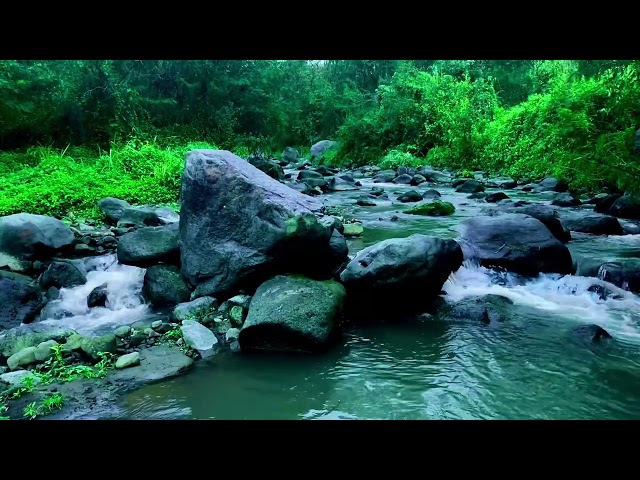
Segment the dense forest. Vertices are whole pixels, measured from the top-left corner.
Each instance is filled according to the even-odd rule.
[[[177,201],[185,153],[195,147],[224,148],[244,157],[258,150],[277,157],[289,145],[308,155],[310,145],[325,138],[337,141],[338,147],[323,159],[331,165],[378,165],[385,167],[428,165],[465,170],[480,170],[519,178],[551,175],[569,181],[572,188],[590,191],[639,189],[640,160],[634,152],[634,138],[640,124],[640,61],[477,60],[431,61],[362,60],[294,61],[211,60],[202,61],[128,60],[40,61],[2,60],[0,68],[0,216],[23,211],[59,216],[94,215],[98,199],[111,196],[137,203],[169,203]]]

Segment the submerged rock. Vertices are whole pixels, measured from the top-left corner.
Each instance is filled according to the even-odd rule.
[[[319,222],[315,214],[322,209],[321,203],[276,181],[230,152],[215,150],[195,150],[188,154],[182,185],[182,202],[180,226],[182,273],[191,285],[205,284],[209,296],[224,296],[243,288],[251,289],[275,273],[289,271],[314,276],[316,272],[325,270],[324,262],[328,251],[332,230]]]
[[[16,257],[29,259],[50,257],[55,251],[72,246],[75,240],[74,235],[70,228],[61,221],[53,217],[23,213],[0,217],[0,251]]]
[[[597,275],[600,279],[613,284],[625,290],[631,291],[636,293],[640,293],[640,262],[636,261],[630,261],[624,264],[617,262],[608,262],[601,265],[598,269]]]
[[[430,202],[422,202],[404,211],[403,213],[415,215],[434,216],[447,216],[455,213],[455,208],[452,203],[435,200]]]
[[[458,320],[478,322],[486,324],[498,322],[510,319],[510,308],[513,303],[510,299],[502,296],[489,294],[465,299],[443,308],[438,314],[438,319],[449,321],[460,321]]]
[[[362,224],[358,223],[348,223],[344,224],[344,233],[343,233],[345,237],[349,237],[360,236],[364,231]]]
[[[341,274],[340,277],[347,290],[350,310],[364,314],[385,314],[390,310],[394,311],[405,310],[414,311],[423,307],[439,294],[444,283],[450,274],[461,266],[463,255],[458,243],[451,239],[442,239],[424,235],[415,234],[406,238],[385,240],[360,251]],[[372,299],[401,299],[401,302],[372,301]]]
[[[324,348],[334,339],[346,295],[344,287],[339,283],[331,280],[317,281],[297,276],[278,276],[260,285],[252,300],[248,315],[239,335],[239,342],[243,350],[298,351],[313,352]]]
[[[495,216],[481,216],[468,219],[461,224],[461,240],[465,253],[465,258],[477,258],[484,267],[501,267],[511,271],[525,275],[536,275],[540,273],[555,273],[568,274],[573,272],[573,262],[568,248],[557,239],[543,223],[533,217],[522,214],[509,214]]]
[[[0,278],[0,331],[17,327],[21,324],[28,324],[35,320],[35,319],[44,305],[44,302],[38,290],[22,282],[4,278]]]
[[[360,206],[375,206],[377,205],[372,199],[365,196],[362,196],[357,199],[356,204]]]
[[[141,228],[123,235],[118,243],[117,252],[118,261],[123,264],[141,267],[146,267],[160,263],[166,263],[178,265],[180,260],[179,239],[179,231],[177,223],[162,226]]]
[[[578,336],[596,343],[599,343],[606,340],[610,340],[613,338],[606,330],[599,326],[594,324],[588,324],[579,326],[573,329],[573,333]]]

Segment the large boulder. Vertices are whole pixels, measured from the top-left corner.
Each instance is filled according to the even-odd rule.
[[[64,249],[73,245],[75,238],[70,228],[61,221],[53,217],[23,213],[0,217],[0,251],[17,257],[31,259],[48,257],[56,251]]]
[[[313,352],[324,348],[334,339],[346,295],[344,287],[339,283],[331,280],[325,281],[317,281],[297,276],[277,276],[261,285],[253,296],[247,317],[239,335],[239,342],[243,351],[252,350],[277,350]]]
[[[211,295],[222,298],[242,288],[253,288],[275,274],[287,271],[312,275],[327,268],[322,263],[329,246],[332,229],[318,221],[316,214],[323,208],[321,203],[276,181],[230,152],[217,150],[195,150],[188,154],[182,184],[182,203],[180,223],[181,260],[183,275],[191,285],[206,284],[203,288]]]
[[[22,282],[4,278],[0,278],[0,330],[10,329],[18,326],[23,323],[27,324],[34,320],[44,305],[44,302],[38,290]]]
[[[503,192],[496,192],[488,194],[484,197],[484,198],[486,202],[491,203],[496,203],[502,200],[504,200],[509,199],[508,195],[507,195]]]
[[[623,289],[637,293],[640,293],[640,261],[629,261],[623,264],[619,262],[610,262],[602,264],[599,268],[597,275],[600,279],[613,284]]]
[[[131,265],[141,267],[145,267],[160,263],[179,264],[180,257],[179,242],[179,227],[177,223],[162,226],[141,228],[123,235],[118,243],[117,252],[118,261],[123,264]]]
[[[415,311],[425,306],[440,294],[442,286],[450,274],[458,269],[462,264],[463,254],[459,244],[454,240],[415,234],[405,238],[388,239],[361,250],[341,274],[340,277],[348,292],[350,309],[356,314],[385,314],[390,311],[410,310]]]
[[[475,180],[466,180],[456,188],[456,192],[461,193],[476,193],[483,192],[485,188],[481,183]]]
[[[142,295],[154,306],[176,305],[180,303],[187,302],[190,298],[190,291],[183,279],[180,271],[177,266],[167,265],[156,265],[147,269],[144,276]]]
[[[626,194],[614,201],[608,211],[609,215],[622,218],[640,220],[640,196]]]
[[[162,222],[155,208],[147,207],[141,207],[139,208],[125,208],[121,216],[117,222],[117,227],[133,227],[138,228],[148,226],[157,226],[164,222]]]
[[[4,332],[0,340],[0,356],[8,357],[27,347],[36,347],[42,343],[52,339],[60,343],[64,343],[67,338],[76,333],[74,331],[58,325],[38,322],[13,328]]]
[[[555,178],[551,177],[547,177],[542,180],[535,186],[534,190],[538,192],[551,191],[559,192],[563,192],[567,191],[568,187],[567,182],[559,180]]]
[[[295,148],[291,147],[286,147],[284,151],[282,152],[281,157],[282,161],[288,164],[297,162],[300,156],[300,154]]]
[[[556,206],[565,207],[578,206],[582,204],[581,200],[571,193],[569,192],[560,192],[555,195],[551,203]]]
[[[542,204],[520,205],[512,205],[507,203],[499,206],[501,212],[524,214],[535,218],[543,223],[557,239],[564,243],[570,242],[571,238],[570,232],[565,229],[556,211],[551,207]]]
[[[623,235],[624,233],[623,229],[617,218],[610,216],[593,214],[577,218],[563,220],[564,225],[572,231],[597,235]]]
[[[450,176],[442,172],[434,170],[430,167],[426,166],[422,166],[417,169],[417,172],[425,177],[427,181],[437,183],[446,183],[452,180]]]
[[[131,208],[131,205],[127,202],[123,200],[111,197],[107,197],[102,199],[98,203],[98,207],[105,216],[106,220],[110,223],[115,224],[121,219],[124,214],[125,210]]]
[[[423,196],[418,192],[414,190],[410,190],[410,191],[405,192],[397,197],[397,201],[404,203],[418,202],[422,200]]]
[[[323,140],[316,143],[311,147],[310,151],[312,160],[320,158],[329,150],[336,146],[336,142],[328,140]]]
[[[51,287],[62,288],[70,288],[85,284],[87,280],[86,273],[78,268],[75,264],[65,261],[55,261],[50,264],[47,269],[42,275],[39,280],[40,287],[45,291]]]
[[[525,275],[536,275],[540,273],[555,273],[568,274],[573,272],[573,264],[570,252],[566,246],[558,240],[542,222],[528,215],[511,213],[497,216],[479,216],[465,220],[461,225],[461,242],[465,251],[465,258],[473,258],[479,260],[482,265],[488,267],[499,267]]]
[[[358,188],[352,178],[351,181],[339,176],[331,177],[327,180],[327,186],[329,190],[334,191],[341,191],[358,190]]]
[[[616,200],[617,200],[623,195],[617,194],[609,194],[597,200],[594,207],[594,212],[599,213],[607,213]]]
[[[411,175],[404,173],[406,174],[402,174],[398,175],[394,180],[393,178],[393,183],[398,184],[404,184],[408,185],[411,184],[412,180],[413,179]]]
[[[388,183],[393,181],[396,177],[396,172],[393,170],[386,170],[378,173],[372,178],[373,183]]]

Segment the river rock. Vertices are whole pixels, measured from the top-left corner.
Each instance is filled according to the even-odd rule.
[[[176,305],[180,303],[187,302],[190,298],[190,291],[184,280],[178,267],[171,265],[155,265],[147,269],[144,276],[143,288],[142,292],[144,297],[154,306],[169,305]]]
[[[141,267],[146,267],[160,263],[166,263],[178,265],[180,260],[179,239],[179,229],[177,223],[162,226],[141,228],[123,235],[118,243],[117,252],[118,261],[123,264]]]
[[[117,223],[117,227],[133,227],[137,228],[149,226],[157,226],[161,224],[161,222],[154,208],[149,208],[142,207],[138,208],[126,208]]]
[[[38,290],[22,282],[17,281],[5,278],[0,278],[0,331],[17,327],[21,324],[31,323],[37,316],[44,305],[44,302]]]
[[[199,352],[202,357],[208,356],[212,353],[218,342],[218,341],[214,333],[204,326],[199,323],[192,320],[183,320],[181,328],[182,335],[186,344],[193,349]]]
[[[377,197],[382,195],[384,192],[384,188],[380,187],[372,187],[371,192],[370,190],[369,194]]]
[[[535,187],[534,190],[538,192],[552,191],[559,192],[563,192],[567,191],[569,185],[565,182],[552,177],[547,177],[539,182]]]
[[[127,325],[124,325],[119,327],[114,330],[114,335],[119,338],[123,338],[128,337],[131,333],[131,327]]]
[[[417,169],[417,172],[425,177],[427,181],[435,183],[446,183],[452,180],[450,176],[442,172],[434,170],[430,167],[426,166],[422,166]]]
[[[501,267],[513,272],[525,275],[536,275],[540,273],[555,273],[568,274],[573,272],[573,264],[570,252],[566,246],[558,240],[542,222],[530,216],[512,213],[496,216],[479,216],[465,220],[461,225],[461,240],[465,254],[465,258],[476,258],[484,267]]]
[[[562,192],[555,195],[551,203],[553,205],[563,207],[567,207],[578,206],[582,204],[582,203],[576,196],[569,192]]]
[[[253,297],[248,315],[240,332],[239,341],[243,351],[250,350],[282,350],[311,352],[325,348],[334,339],[346,295],[345,288],[339,283],[331,280],[318,281],[298,276],[278,276],[261,284]]]
[[[90,308],[101,307],[105,307],[108,297],[107,286],[106,282],[91,291],[87,299],[87,306]]]
[[[315,214],[320,212],[323,204],[272,179],[259,170],[227,151],[195,150],[188,154],[182,185],[182,203],[180,225],[182,273],[191,285],[206,283],[211,296],[223,296],[243,288],[250,289],[272,274],[284,271],[314,275],[316,271],[326,268],[322,263],[329,248],[331,229],[321,224]]]
[[[373,183],[389,183],[393,181],[396,177],[396,175],[395,171],[391,170],[386,170],[388,171],[382,171],[375,175],[372,179]]]
[[[119,357],[116,362],[115,367],[117,369],[122,369],[138,365],[140,364],[140,359],[139,361],[140,353],[138,352],[131,352],[133,353],[126,354]]]
[[[456,188],[456,192],[461,193],[476,193],[483,192],[485,188],[481,183],[475,180],[466,180]]]
[[[580,338],[594,342],[599,343],[603,341],[609,340],[613,338],[606,330],[599,326],[594,324],[588,324],[586,325],[581,325],[573,329],[573,333]]]
[[[494,192],[496,193],[491,193],[486,195],[485,197],[485,201],[489,203],[496,203],[501,200],[509,199],[508,195],[507,195],[503,192]]]
[[[367,197],[368,196],[361,196],[357,199],[356,204],[360,206],[375,206],[377,205],[372,199]]]
[[[316,143],[311,147],[310,151],[312,160],[320,158],[328,151],[336,147],[336,142],[328,140],[323,140]]]
[[[229,344],[234,342],[238,340],[240,332],[240,329],[236,328],[231,328],[226,332],[225,337],[225,342]]]
[[[314,179],[321,180],[324,184],[324,178],[322,174],[314,170],[304,170],[299,172],[297,179],[301,181],[305,181],[309,179]]]
[[[185,320],[193,320],[201,323],[207,316],[218,308],[219,304],[216,298],[204,296],[191,301],[178,304],[173,311],[171,317],[175,322],[181,322]]]
[[[28,378],[32,379],[33,385],[40,383],[40,380],[31,371],[25,370],[16,370],[16,371],[5,373],[0,376],[0,381],[7,384],[14,386],[19,387],[23,386]]]
[[[602,198],[595,204],[594,208],[594,212],[599,213],[607,214],[615,201],[619,199],[623,195],[617,194],[610,194]]]
[[[393,183],[398,184],[404,184],[408,185],[411,184],[412,180],[412,176],[407,174],[399,174],[394,180],[393,178]]]
[[[423,198],[421,194],[414,190],[412,190],[402,194],[397,197],[397,200],[403,203],[418,202],[422,200]]]
[[[61,221],[53,217],[23,213],[19,213],[0,218],[0,251],[21,259],[47,258],[56,251],[65,249],[72,246],[75,240],[74,235],[70,228]]]
[[[603,264],[599,267],[597,275],[600,279],[613,284],[625,290],[631,291],[635,293],[640,293],[640,261],[630,260],[624,263],[618,262],[608,262]]]
[[[429,202],[425,201],[419,203],[404,211],[403,213],[407,214],[429,216],[446,216],[451,215],[456,212],[454,205],[448,202],[443,202],[439,200],[434,200]]]
[[[417,172],[416,168],[407,166],[402,166],[397,169],[397,176],[406,175],[412,176],[416,174]]]
[[[348,224],[344,224],[344,236],[347,237],[353,237],[362,235],[364,231],[362,224],[358,223],[346,223]]]
[[[272,161],[264,155],[260,154],[253,154],[248,157],[247,161],[252,165],[260,170],[266,174],[270,177],[276,180],[284,180],[284,173],[281,166],[277,163]]]
[[[286,147],[282,153],[281,158],[286,164],[293,163],[297,162],[300,157],[300,154],[295,148],[291,147]]]
[[[543,223],[559,241],[566,243],[570,241],[571,237],[570,232],[565,229],[556,211],[552,208],[548,206],[540,204],[522,205],[503,204],[499,206],[501,212],[523,214],[535,218]]]
[[[117,223],[123,215],[125,210],[133,207],[126,201],[111,197],[101,199],[98,203],[98,207],[102,212],[105,216],[107,221],[113,224]]]
[[[608,211],[609,215],[617,217],[636,220],[640,220],[640,196],[637,196],[626,194],[614,201]]]
[[[343,178],[337,177],[332,177],[327,180],[327,186],[329,190],[334,191],[343,191],[358,190],[358,188],[353,181],[346,180]]]
[[[510,299],[502,296],[490,294],[468,298],[457,302],[452,305],[447,306],[438,312],[438,318],[447,321],[472,321],[487,324],[508,320],[511,316],[510,312],[510,308],[513,303]]]
[[[45,341],[52,339],[60,343],[65,342],[67,338],[75,333],[73,330],[61,326],[44,323],[33,323],[35,324],[24,325],[2,332],[3,336],[0,339],[0,354],[5,357],[8,357],[27,347],[35,347]]]
[[[85,284],[87,280],[86,274],[75,265],[70,262],[56,261],[51,263],[45,272],[41,275],[39,282],[40,286],[44,291],[51,287],[62,288],[69,288]]]
[[[156,345],[142,350],[139,355],[139,365],[116,371],[109,375],[110,380],[121,382],[125,382],[142,383],[153,382],[179,375],[185,372],[192,367],[194,360],[182,353],[178,347],[166,345]]]
[[[44,362],[53,356],[52,348],[60,344],[54,340],[49,340],[39,344],[36,348],[35,353],[35,357],[38,362]]]
[[[403,309],[415,310],[424,306],[440,293],[442,286],[450,274],[461,266],[463,258],[462,250],[456,241],[417,234],[404,238],[388,239],[361,250],[341,274],[340,278],[347,290],[349,303],[353,310],[362,313],[385,313],[389,309],[396,311]],[[403,299],[397,302],[373,301],[371,299],[395,299]]]
[[[417,186],[427,181],[426,177],[420,174],[414,174],[411,181],[411,185]]]
[[[81,350],[89,356],[94,361],[99,361],[100,357],[98,354],[103,352],[108,353],[116,353],[117,349],[116,336],[112,333],[98,337],[84,337],[81,342]]]
[[[440,198],[442,194],[438,191],[434,189],[429,189],[422,194],[422,198],[427,200],[429,199],[433,199]]]
[[[578,218],[563,220],[564,225],[572,231],[597,235],[623,235],[624,233],[623,229],[617,218],[610,216],[593,214]]]
[[[18,370],[22,368],[32,364],[37,363],[36,355],[36,347],[27,347],[14,354],[7,359],[7,366],[13,371]]]

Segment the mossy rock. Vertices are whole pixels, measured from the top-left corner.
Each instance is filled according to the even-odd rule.
[[[445,216],[452,215],[455,211],[454,205],[448,202],[444,202],[439,200],[435,200],[431,202],[422,202],[403,212],[407,214],[429,216]]]

